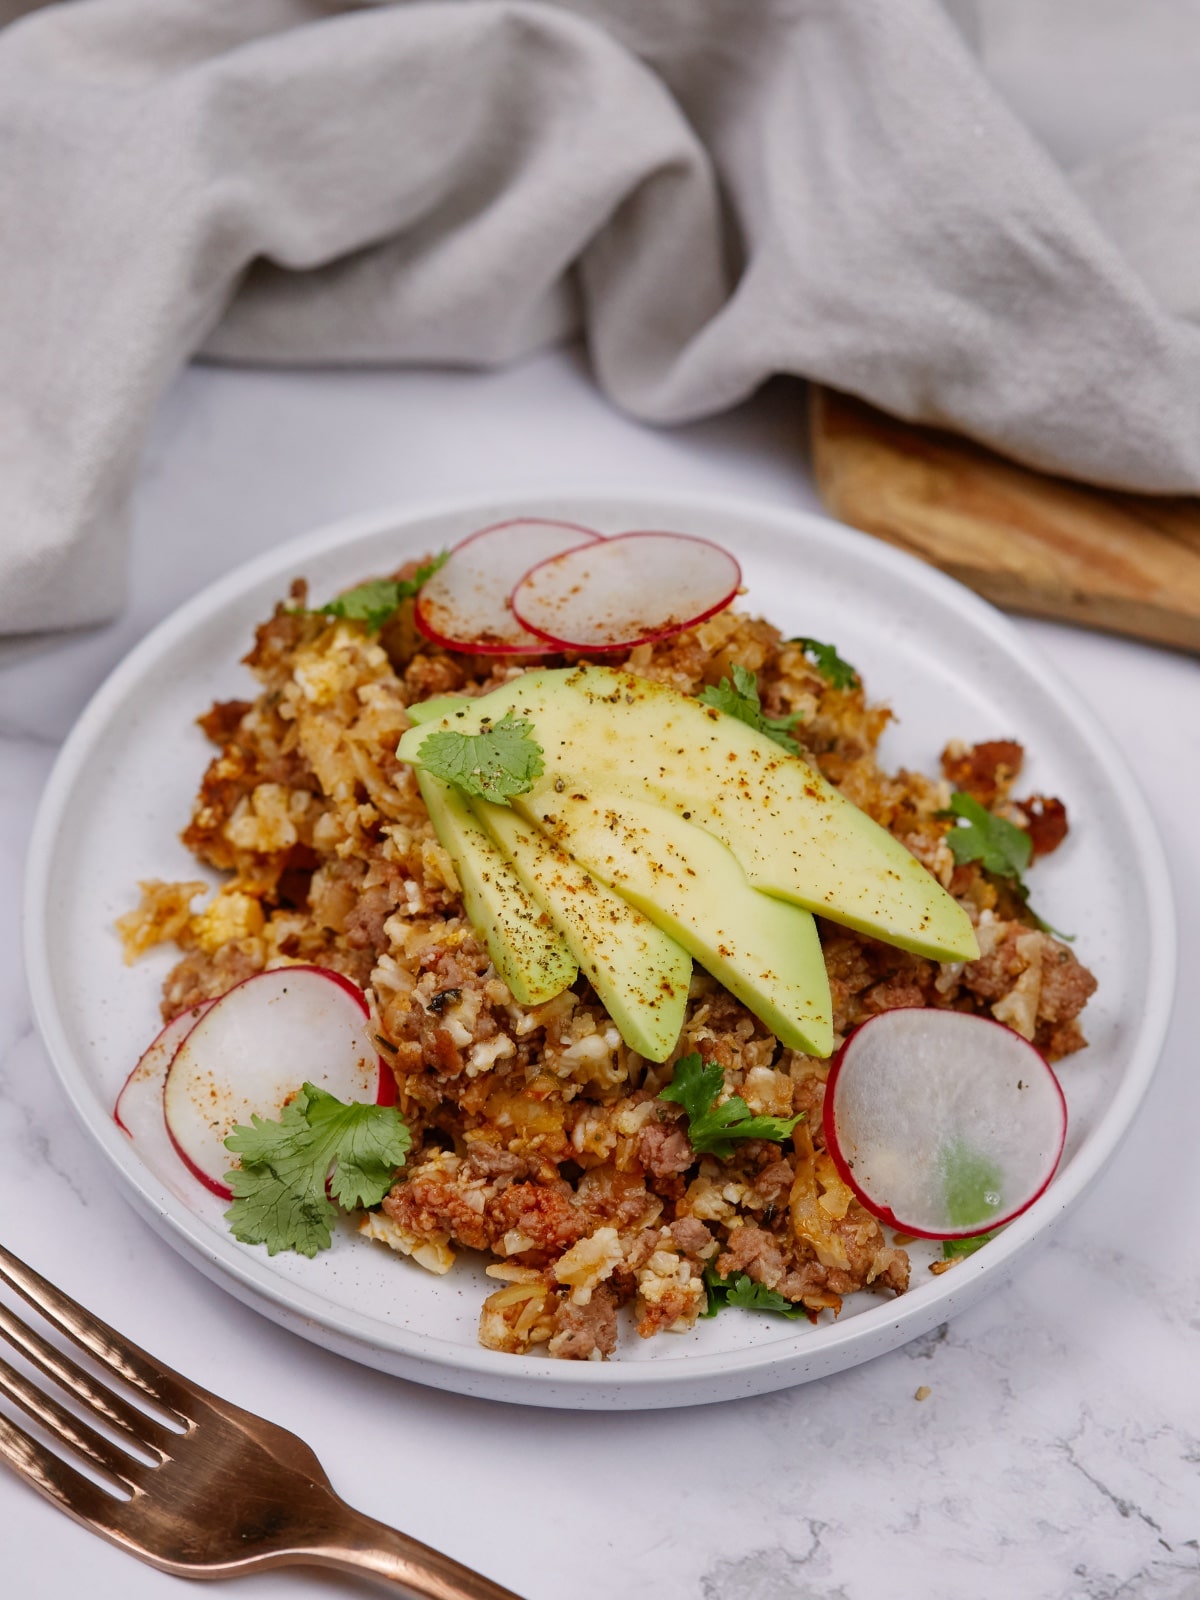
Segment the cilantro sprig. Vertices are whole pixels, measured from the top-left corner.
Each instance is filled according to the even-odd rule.
[[[426,771],[458,788],[465,795],[480,797],[507,806],[512,795],[527,793],[544,770],[542,747],[534,740],[532,724],[509,713],[497,723],[485,723],[478,734],[466,734],[456,730],[440,729],[429,734],[420,745],[419,763]]]
[[[733,682],[723,676],[718,686],[706,686],[697,697],[704,703],[734,717],[770,738],[791,754],[799,754],[799,746],[791,731],[801,719],[798,715],[779,718],[768,717],[763,712],[755,673],[736,663],[732,666]]]
[[[419,568],[412,578],[402,580],[392,579],[374,579],[347,590],[316,610],[328,617],[362,622],[369,634],[378,632],[406,599],[412,598],[448,558],[449,551],[444,551]]]
[[[277,1122],[252,1115],[252,1125],[237,1125],[224,1144],[241,1159],[241,1166],[225,1174],[234,1199],[225,1216],[235,1237],[248,1244],[265,1244],[270,1256],[289,1249],[310,1258],[330,1245],[337,1211],[329,1196],[348,1209],[377,1205],[387,1194],[412,1145],[409,1131],[396,1107],[344,1102],[307,1082]]]
[[[793,1320],[808,1317],[805,1308],[788,1300],[777,1291],[753,1280],[746,1274],[737,1274],[727,1278],[723,1277],[711,1266],[706,1266],[703,1273],[707,1299],[706,1309],[700,1315],[706,1318],[714,1317],[727,1306],[743,1309],[772,1312]]]
[[[710,1154],[724,1160],[733,1154],[735,1142],[750,1139],[784,1140],[803,1118],[804,1112],[792,1117],[754,1115],[742,1097],[734,1095],[718,1106],[716,1102],[724,1087],[724,1071],[717,1062],[705,1063],[699,1053],[691,1053],[676,1062],[672,1083],[659,1091],[658,1098],[682,1105],[689,1119],[688,1137],[696,1154]]]
[[[841,690],[849,690],[859,687],[860,679],[857,670],[840,656],[835,646],[812,638],[800,636],[787,642],[800,645],[807,658],[832,687]]]
[[[977,860],[986,871],[1007,880],[1012,891],[1025,907],[1037,928],[1069,941],[1073,936],[1060,933],[1036,913],[1030,903],[1030,893],[1022,878],[1032,859],[1033,849],[1032,839],[1026,831],[990,811],[971,795],[958,790],[952,795],[948,812],[939,813],[944,817],[953,817],[958,822],[945,837],[958,866]]]
[[[987,1243],[998,1236],[999,1229],[968,1237],[949,1238],[942,1241],[942,1249],[943,1259],[950,1260],[971,1255]]]
[[[992,813],[970,794],[959,790],[951,798],[949,811],[960,823],[947,834],[947,841],[958,865],[978,860],[987,871],[1010,878],[1019,878],[1027,868],[1032,857],[1032,841],[1028,833],[1007,820]]]

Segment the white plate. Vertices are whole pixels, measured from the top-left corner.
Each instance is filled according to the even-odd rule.
[[[424,1383],[501,1400],[576,1408],[661,1407],[750,1395],[820,1377],[894,1348],[976,1302],[1072,1206],[1112,1153],[1146,1089],[1165,1033],[1173,985],[1174,925],[1166,867],[1148,812],[1120,755],[1090,714],[1006,619],[957,584],[900,553],[827,520],[733,501],[583,493],[407,510],[356,518],[273,551],[204,591],[147,637],[100,689],[64,746],[43,800],[30,853],[27,912],[28,967],[38,1021],[68,1097],[135,1205],[167,1240],[215,1282],[283,1325],[351,1358]],[[253,692],[239,656],[294,574],[307,575],[317,597],[454,541],[480,526],[524,513],[580,521],[607,533],[633,527],[673,527],[724,542],[743,561],[749,606],[788,631],[831,640],[862,670],[870,695],[892,702],[901,717],[883,740],[884,763],[934,769],[946,739],[1017,736],[1029,752],[1023,787],[1066,798],[1074,827],[1067,844],[1035,871],[1035,904],[1058,926],[1075,932],[1079,955],[1101,981],[1084,1019],[1092,1046],[1060,1067],[1072,1119],[1063,1165],[1047,1193],[996,1241],[937,1278],[926,1271],[931,1255],[914,1248],[914,1288],[897,1300],[855,1296],[837,1322],[813,1327],[757,1314],[727,1312],[688,1334],[641,1341],[627,1328],[615,1359],[601,1365],[495,1354],[476,1343],[478,1306],[491,1281],[466,1260],[438,1279],[345,1230],[315,1262],[237,1244],[222,1223],[222,1205],[181,1174],[154,1174],[110,1117],[118,1086],[155,1029],[160,981],[175,955],[163,949],[125,969],[112,922],[135,901],[137,879],[198,876],[177,836],[211,750],[193,720],[214,699]]]

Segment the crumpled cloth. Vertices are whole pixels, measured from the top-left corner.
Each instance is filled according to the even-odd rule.
[[[1157,26],[1171,59],[1200,59],[1200,9],[1187,0],[832,0],[438,0],[354,6],[333,0],[81,0],[33,8],[1,0],[0,176],[0,632],[75,626],[109,618],[123,603],[127,505],[150,415],[172,374],[193,353],[240,362],[497,363],[582,331],[598,382],[615,403],[655,423],[691,420],[736,404],[774,372],[798,373],[864,397],[899,416],[953,427],[1033,465],[1127,489],[1200,490],[1200,117],[1166,93],[1112,144],[1070,172],[985,68],[990,36],[1003,78],[1005,41],[1051,12],[1069,56],[1071,20],[1083,55],[1124,23],[1144,61]]]

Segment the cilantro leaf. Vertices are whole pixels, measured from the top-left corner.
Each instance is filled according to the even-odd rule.
[[[241,1159],[241,1166],[225,1174],[234,1199],[225,1215],[236,1238],[248,1244],[266,1244],[269,1255],[290,1249],[310,1258],[331,1244],[336,1210],[326,1191],[327,1177],[333,1198],[349,1209],[379,1204],[393,1184],[398,1169],[404,1165],[412,1139],[397,1108],[342,1101],[307,1082],[276,1122],[253,1115],[251,1125],[237,1125],[224,1144]]]
[[[697,1051],[678,1059],[671,1083],[659,1091],[659,1098],[682,1105],[691,1121],[697,1121],[706,1115],[712,1103],[724,1088],[724,1072],[719,1063],[704,1061]]]
[[[953,1226],[964,1227],[983,1223],[993,1216],[1000,1203],[1003,1176],[997,1165],[961,1136],[947,1140],[937,1153],[947,1217]]]
[[[776,1291],[741,1274],[726,1278],[721,1277],[712,1266],[706,1266],[703,1274],[708,1303],[701,1315],[707,1318],[715,1317],[726,1305],[742,1309],[773,1312],[793,1320],[807,1318],[808,1314],[805,1308],[790,1301]]]
[[[987,872],[1007,879],[1012,891],[1025,907],[1035,925],[1041,930],[1071,942],[1074,936],[1062,933],[1040,917],[1030,904],[1030,891],[1021,878],[1033,858],[1032,839],[1026,831],[988,810],[970,794],[958,790],[951,798],[949,811],[938,814],[961,820],[945,837],[958,865],[978,860]]]
[[[534,741],[531,723],[508,714],[498,722],[484,725],[479,734],[471,735],[452,730],[435,730],[421,743],[418,760],[425,770],[458,788],[464,794],[477,796],[508,806],[511,795],[527,793],[544,770],[541,746]]]
[[[970,1255],[999,1235],[999,1229],[969,1237],[946,1239],[942,1241],[943,1259],[949,1260]]]
[[[733,664],[733,684],[723,676],[718,687],[706,686],[698,697],[702,702],[738,719],[770,738],[791,754],[799,754],[799,747],[791,731],[800,720],[798,715],[780,718],[770,718],[763,713],[755,674],[739,664]]]
[[[403,580],[387,579],[371,580],[344,592],[317,610],[327,616],[363,622],[369,634],[378,632],[394,613],[403,601],[414,596],[424,584],[448,559],[449,551],[444,551],[420,568],[412,578]]]
[[[948,833],[947,841],[958,865],[978,860],[986,870],[1001,876],[1018,879],[1028,866],[1032,856],[1032,842],[1028,833],[1014,824],[992,813],[970,794],[958,790],[951,798],[950,813],[962,822]]]
[[[735,1141],[756,1138],[780,1141],[788,1136],[805,1113],[790,1117],[754,1115],[742,1097],[732,1096],[721,1105],[715,1103],[724,1088],[724,1073],[719,1063],[704,1063],[699,1053],[692,1053],[676,1062],[672,1083],[659,1091],[658,1098],[683,1105],[689,1120],[688,1137],[696,1154],[710,1154],[724,1160],[733,1154]]]
[[[839,655],[835,646],[807,637],[798,637],[787,641],[801,646],[806,656],[830,685],[836,689],[845,690],[857,688],[861,682],[856,669]]]
[[[345,592],[321,608],[325,616],[363,622],[369,634],[378,632],[396,610],[403,597],[400,593],[401,585],[393,580],[377,579],[365,583]]]

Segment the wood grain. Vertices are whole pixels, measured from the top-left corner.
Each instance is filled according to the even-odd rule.
[[[1200,654],[1200,499],[1138,495],[1092,488],[1024,468],[957,436],[898,421],[849,396],[814,386],[811,392],[810,423],[815,478],[823,501],[833,516],[903,548],[941,568],[1003,608],[1124,634]]]

